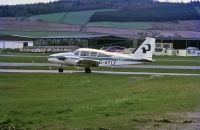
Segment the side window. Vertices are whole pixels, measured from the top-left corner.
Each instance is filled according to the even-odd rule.
[[[110,56],[103,53],[98,53],[98,56],[96,57],[110,57]]]
[[[90,55],[92,57],[96,57],[97,56],[97,52],[91,52]]]
[[[80,56],[89,56],[89,52],[87,51],[81,51],[80,54]]]
[[[74,54],[74,55],[79,56],[79,51],[75,51]]]

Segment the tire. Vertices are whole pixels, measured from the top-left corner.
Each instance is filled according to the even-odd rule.
[[[85,73],[91,73],[91,69],[89,68],[85,68]]]
[[[59,67],[58,72],[62,73],[64,70],[63,68],[60,68]]]

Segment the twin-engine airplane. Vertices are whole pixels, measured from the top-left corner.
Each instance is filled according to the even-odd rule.
[[[85,72],[87,73],[91,73],[91,67],[105,66],[106,67],[118,66],[134,64],[139,64],[145,62],[149,62],[153,61],[152,58],[153,53],[155,49],[155,39],[153,38],[146,38],[146,40],[134,51],[130,54],[123,54],[112,52],[108,52],[104,50],[91,49],[87,48],[81,48],[76,50],[76,51],[68,53],[61,53],[53,54],[48,57],[48,61],[51,62],[58,63],[62,65],[70,65],[78,67],[82,67],[85,68]],[[59,72],[63,72],[63,68],[61,66],[58,70]]]

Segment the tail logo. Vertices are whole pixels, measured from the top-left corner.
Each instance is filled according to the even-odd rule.
[[[141,48],[144,54],[145,52],[146,54],[146,52],[151,50],[151,45],[149,44],[145,44],[145,46]],[[146,47],[147,45],[147,49]]]

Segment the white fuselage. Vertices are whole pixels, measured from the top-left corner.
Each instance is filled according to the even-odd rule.
[[[88,60],[92,60],[98,62],[98,66],[116,66],[132,64],[138,64],[142,63],[143,59],[138,59],[131,54],[124,54],[109,52],[107,52],[103,50],[91,49],[85,48],[81,48],[72,53],[59,53],[51,55],[48,57],[48,61],[51,62],[58,63],[64,65],[70,65],[77,66],[77,62],[83,59]]]

